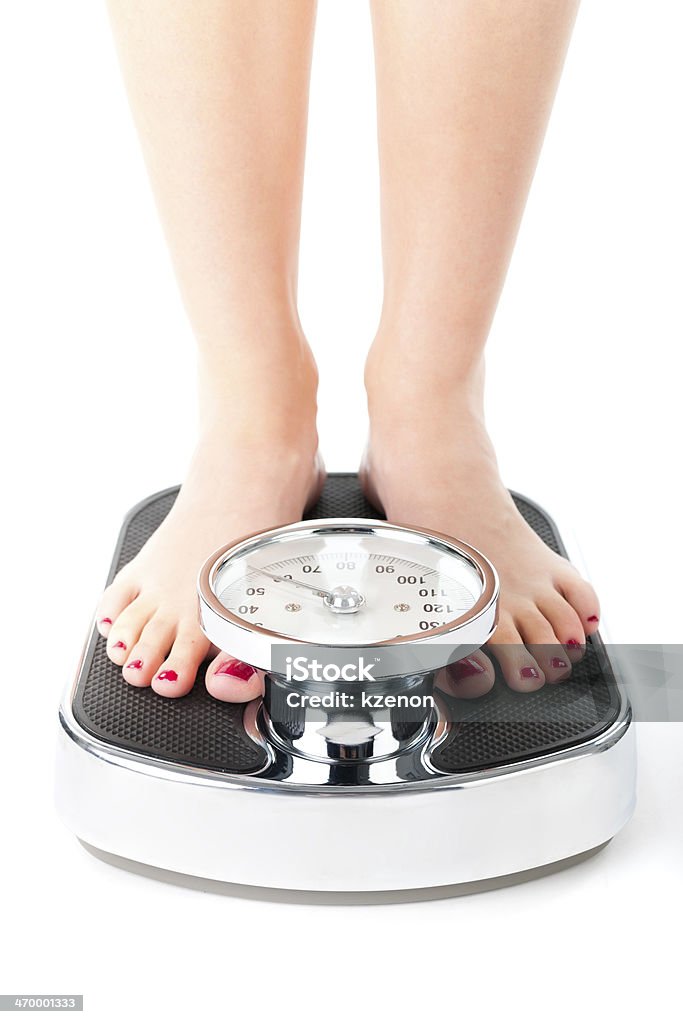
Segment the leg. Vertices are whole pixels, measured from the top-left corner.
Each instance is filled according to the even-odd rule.
[[[316,0],[208,0],[110,0],[111,15],[128,90],[180,286],[197,341],[200,396],[200,440],[179,497],[166,522],[105,592],[97,618],[111,658],[123,667],[124,678],[132,685],[151,685],[164,696],[182,696],[193,686],[196,670],[210,649],[197,624],[195,579],[200,564],[215,548],[250,532],[298,519],[321,481],[315,422],[317,373],[295,309],[298,242],[310,62]],[[206,674],[210,691],[222,699],[249,699],[259,688],[257,676],[222,655]]]
[[[566,677],[587,636],[597,628],[598,603],[595,594],[566,561],[553,554],[522,521],[501,481],[483,419],[484,348],[529,189],[577,6],[574,0],[372,0],[376,52],[384,256],[386,291],[379,331],[368,358],[366,377],[371,424],[370,441],[363,471],[365,485],[391,518],[445,531],[472,543],[490,556],[501,576],[501,618],[493,647],[509,684],[526,691]]]

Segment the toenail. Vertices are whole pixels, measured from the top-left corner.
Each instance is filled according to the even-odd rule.
[[[484,673],[486,668],[473,658],[467,658],[459,661],[450,666],[450,670],[456,681],[476,675]]]
[[[216,675],[227,675],[232,676],[246,682],[254,675],[255,670],[250,666],[244,663],[237,661],[223,663],[217,670]]]
[[[551,658],[551,666],[555,669],[564,669],[569,667],[567,662],[557,657]]]
[[[590,622],[598,622],[600,618],[596,615],[592,615],[588,617],[587,621]]]
[[[178,675],[176,671],[172,670],[165,670],[159,673],[157,677],[159,680],[173,682],[177,681]]]
[[[116,649],[120,649],[127,650],[127,645],[122,641],[120,640],[113,644],[113,648]]]
[[[108,617],[105,617],[100,620],[100,624],[103,625],[111,625],[112,623],[112,619]]]
[[[520,671],[520,677],[528,679],[536,679],[540,678],[539,672],[533,667],[529,666],[524,666]]]
[[[143,664],[142,660],[137,659],[125,666],[129,669],[134,669],[138,670],[142,668]]]
[[[581,647],[582,645],[578,640],[574,639],[569,639],[565,645],[566,647],[576,649]]]

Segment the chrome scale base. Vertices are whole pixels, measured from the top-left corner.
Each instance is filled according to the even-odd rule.
[[[253,887],[331,893],[369,893],[493,886],[570,862],[608,842],[629,820],[635,803],[635,743],[630,708],[598,639],[569,682],[526,696],[524,715],[503,682],[477,701],[450,701],[442,696],[420,720],[382,721],[369,715],[355,736],[331,717],[286,731],[272,719],[282,681],[270,676],[265,697],[246,706],[224,705],[208,696],[201,680],[189,696],[174,702],[125,685],[93,629],[87,642],[78,676],[61,705],[57,761],[57,807],[64,822],[83,842],[116,863],[146,865],[153,871]],[[152,496],[133,510],[124,524],[112,567],[112,575],[133,556],[171,508],[176,490]],[[333,475],[312,518],[348,516],[376,518],[376,512],[364,503],[354,475]],[[534,503],[515,495],[517,505],[545,542],[565,553],[553,522]],[[418,690],[431,687],[431,677],[401,682]]]

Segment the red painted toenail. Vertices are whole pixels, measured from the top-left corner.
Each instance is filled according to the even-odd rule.
[[[578,640],[574,639],[569,639],[565,645],[566,647],[576,649],[582,646]]]
[[[137,659],[125,666],[129,669],[134,669],[138,670],[142,668],[143,664],[142,660]]]
[[[157,677],[159,680],[173,682],[177,681],[179,675],[173,670],[165,670],[160,672]]]
[[[598,622],[600,618],[596,615],[591,615],[593,616],[589,616],[587,621],[590,622]]]
[[[127,650],[127,645],[122,641],[120,640],[113,644],[113,648],[116,649],[120,649]]]
[[[111,625],[112,623],[112,619],[108,617],[107,617],[100,619],[100,624],[105,625]]]
[[[484,666],[472,658],[466,658],[450,666],[450,670],[456,681],[476,675],[483,674],[485,670]]]
[[[520,677],[528,679],[536,679],[540,678],[539,672],[534,668],[530,666],[524,666],[520,671]]]
[[[223,663],[216,672],[217,675],[229,675],[246,682],[254,675],[255,670],[250,666],[244,663],[237,661]]]
[[[562,659],[555,657],[551,659],[551,666],[556,669],[564,669],[568,667],[568,663]]]

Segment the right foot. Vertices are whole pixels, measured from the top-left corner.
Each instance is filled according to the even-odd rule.
[[[485,428],[483,410],[483,367],[469,374],[448,374],[444,366],[425,357],[411,365],[382,337],[369,358],[366,373],[371,424],[370,441],[361,475],[367,497],[392,520],[458,537],[484,553],[496,567],[500,579],[499,622],[487,648],[496,657],[503,677],[511,688],[526,693],[569,678],[572,664],[581,658],[586,638],[598,630],[599,605],[595,592],[568,561],[550,549],[522,518],[500,477],[493,447]],[[453,693],[471,696],[490,689],[494,681],[494,665],[483,652],[452,668]]]
[[[257,394],[241,388],[217,368],[203,374],[201,435],[186,480],[169,515],[136,556],[119,573],[103,595],[97,613],[97,629],[107,640],[107,653],[130,685],[152,688],[165,697],[182,697],[192,689],[200,664],[214,651],[198,625],[196,576],[205,559],[219,547],[248,534],[300,519],[306,506],[316,499],[325,476],[317,451],[315,419],[317,373],[307,348],[301,358],[286,359],[281,367],[269,366],[261,379]],[[260,675],[231,657],[229,652],[219,652],[206,671],[206,687],[215,698],[228,701],[249,701],[261,691]]]

